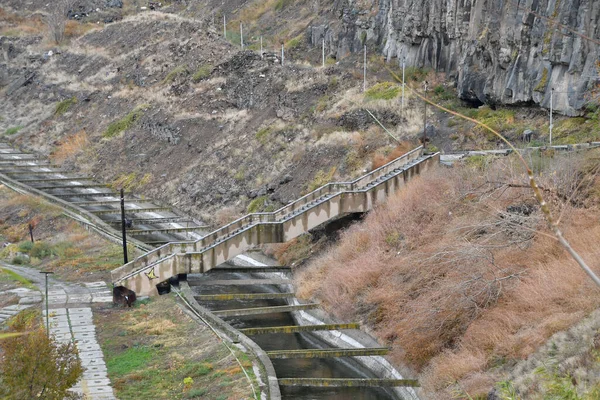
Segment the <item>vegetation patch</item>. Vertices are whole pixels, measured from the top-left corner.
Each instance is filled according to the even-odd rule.
[[[144,104],[138,106],[124,117],[120,120],[114,122],[109,125],[103,135],[104,138],[111,138],[131,128],[144,114],[145,110],[146,110],[151,106],[148,104]]]
[[[75,347],[73,343],[60,344],[49,337],[41,322],[41,313],[36,310],[29,309],[18,314],[9,320],[9,331],[0,335],[0,350],[3,355],[3,361],[0,365],[0,396],[4,399],[32,399],[36,398],[57,399],[71,399],[67,391],[79,380],[84,372]]]
[[[274,131],[273,127],[269,126],[269,127],[262,128],[257,132],[255,136],[258,141],[263,145],[267,144],[270,134]]]
[[[214,69],[213,65],[209,64],[205,64],[201,66],[200,66],[191,79],[195,82],[199,82],[209,77]]]
[[[298,48],[303,42],[304,38],[304,34],[302,33],[291,39],[285,43],[285,48],[289,50],[292,50]]]
[[[172,83],[172,82],[181,77],[189,74],[188,66],[186,65],[180,65],[168,73],[162,82],[164,84]]]
[[[58,163],[62,163],[68,159],[72,158],[88,149],[90,144],[86,131],[83,130],[73,135],[69,136],[60,142],[51,154],[49,158]]]
[[[148,173],[141,176],[134,172],[127,174],[123,174],[119,176],[112,181],[110,185],[113,189],[118,190],[123,189],[126,191],[134,191],[140,189],[149,184],[152,180],[152,174]]]
[[[534,89],[535,90],[533,91],[544,92],[548,83],[548,76],[549,72],[547,68],[544,68],[542,72],[542,76],[539,82]]]
[[[18,274],[8,269],[4,268],[0,268],[0,282],[12,282],[16,284],[20,287],[24,287],[30,289],[36,289],[32,282]]]
[[[121,246],[106,241],[87,231],[71,219],[63,215],[61,209],[35,197],[20,195],[6,189],[0,189],[0,239],[10,243],[0,251],[0,258],[16,264],[28,265],[55,272],[59,279],[70,281],[80,280],[82,276],[92,279],[108,279],[108,272],[121,265],[123,259]],[[31,243],[29,236],[29,224],[32,224],[35,243]],[[129,248],[131,258],[135,256],[135,248]]]
[[[6,136],[7,135],[13,135],[19,132],[23,127],[24,126],[17,126],[9,128],[5,131]]]
[[[328,172],[323,170],[319,170],[315,175],[313,179],[307,186],[306,192],[309,193],[331,182],[338,168],[334,166],[330,168]]]
[[[401,92],[401,88],[396,84],[392,82],[383,82],[375,85],[369,89],[365,93],[365,99],[370,100],[391,100],[397,97]]]
[[[58,103],[56,107],[54,115],[56,116],[60,116],[66,113],[71,107],[77,103],[77,96],[76,98],[75,96],[68,99],[66,99]]]
[[[254,213],[262,211],[264,209],[268,202],[268,196],[264,195],[266,196],[261,196],[254,199],[250,202],[247,208],[247,212],[250,213]]]
[[[232,399],[253,398],[249,383],[235,360],[231,357],[228,349],[212,333],[209,328],[194,321],[177,305],[174,295],[165,295],[142,303],[138,302],[133,308],[124,310],[108,306],[100,309],[94,315],[98,333],[98,338],[105,356],[109,377],[119,399],[128,400],[163,399],[184,399],[201,397],[209,399],[214,399],[221,395]],[[244,354],[236,350],[236,354],[257,388],[251,362]]]
[[[543,218],[528,186],[519,184],[526,178],[515,157],[509,155],[475,168],[457,166],[453,169],[430,172],[426,180],[415,179],[387,203],[368,214],[363,223],[356,224],[344,232],[338,244],[295,274],[299,297],[318,301],[339,319],[348,320],[363,319],[382,342],[392,346],[391,358],[423,372],[419,381],[432,398],[464,398],[484,398],[498,379],[498,365],[511,365],[526,358],[545,340],[555,333],[569,327],[600,306],[600,295],[589,296],[596,289],[595,285],[554,239],[545,235]],[[543,182],[546,201],[560,211],[562,202],[559,193],[572,193],[573,187],[580,187],[570,200],[569,217],[561,222],[561,229],[584,259],[593,264],[600,235],[597,187],[597,158],[600,152],[595,150],[582,157],[539,154],[543,160],[537,168]],[[556,380],[550,375],[548,382]]]
[[[282,10],[291,4],[292,4],[293,0],[277,0],[274,5],[273,7],[275,11],[280,11]]]

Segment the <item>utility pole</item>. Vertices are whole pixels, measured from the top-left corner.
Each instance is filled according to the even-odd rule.
[[[424,101],[424,116],[423,114],[424,120],[424,125],[423,136],[422,143],[423,141],[423,146],[426,147],[427,143],[427,103],[428,102]],[[427,97],[428,87],[428,83],[426,80],[424,83],[424,87],[425,97]]]
[[[33,244],[34,242],[33,231],[33,227],[31,223],[28,224],[28,225],[31,241]]]
[[[243,32],[243,26],[241,22],[240,23],[240,35],[241,47],[242,51],[244,49]]]
[[[553,124],[553,97],[554,89],[552,86],[550,96],[550,105],[549,124],[549,138],[550,146],[552,146],[552,142]]]
[[[364,64],[363,73],[363,92],[367,91],[366,90],[366,82],[367,64],[367,47],[365,43],[364,48],[364,57],[363,66]]]
[[[123,248],[124,264],[128,263],[127,245],[126,236],[126,230],[125,211],[124,202],[125,204],[124,197],[124,191],[121,187],[120,193],[121,199],[121,211],[122,233],[122,242]]]
[[[45,285],[46,311],[46,324],[47,334],[48,338],[50,334],[49,327],[49,322],[48,301],[48,276],[49,274],[53,274],[53,272],[49,271],[42,271],[39,273],[45,274]]]
[[[325,65],[325,38],[323,38],[322,41],[322,66],[324,69]]]
[[[401,106],[402,110],[404,110],[405,98],[405,58],[403,55],[402,64],[402,95]]]
[[[223,15],[223,30],[224,38],[227,39],[226,32],[226,17],[227,16]]]

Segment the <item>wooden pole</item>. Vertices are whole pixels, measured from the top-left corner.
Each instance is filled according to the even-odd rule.
[[[120,193],[121,199],[121,214],[122,236],[123,254],[124,260],[124,264],[128,263],[127,245],[126,236],[126,231],[125,214],[125,210],[124,203],[125,205],[124,196],[124,191],[121,187]]]

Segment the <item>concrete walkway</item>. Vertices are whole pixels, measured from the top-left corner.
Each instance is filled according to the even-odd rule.
[[[95,282],[78,284],[61,282],[55,279],[50,275],[48,281],[48,296],[50,331],[58,342],[74,341],[79,351],[79,356],[85,370],[81,381],[71,390],[83,395],[86,400],[115,400],[116,398],[107,375],[107,370],[101,349],[97,341],[90,303],[99,303],[112,302],[112,295],[111,291],[104,282]],[[0,266],[13,271],[26,278],[39,288],[41,293],[23,288],[16,289],[9,291],[20,296],[19,304],[0,309],[0,323],[23,309],[34,305],[41,306],[45,317],[45,302],[42,302],[42,296],[45,292],[45,276],[35,269],[21,266],[16,266],[0,262]]]

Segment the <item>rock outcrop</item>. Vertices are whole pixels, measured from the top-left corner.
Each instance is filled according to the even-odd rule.
[[[556,110],[567,115],[578,115],[589,100],[588,93],[598,82],[598,52],[600,36],[600,2],[592,0],[353,0],[336,0],[331,8],[341,22],[315,25],[307,35],[315,45],[319,45],[324,37],[337,57],[341,57],[349,52],[361,50],[363,43],[376,45],[388,60],[400,63],[404,58],[407,66],[428,67],[447,73],[455,80],[460,98],[476,103],[520,105],[535,104],[548,108],[550,104],[550,91],[554,88],[553,104]]]

